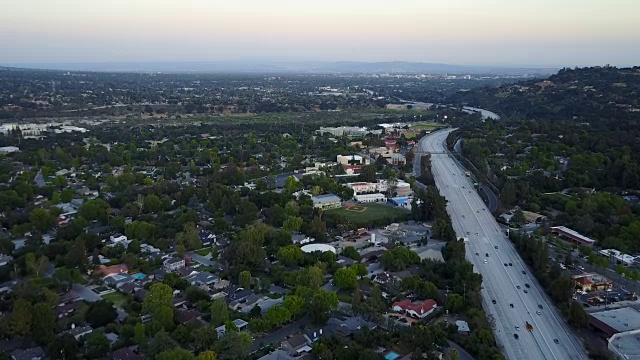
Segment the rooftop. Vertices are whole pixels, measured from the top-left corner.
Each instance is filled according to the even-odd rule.
[[[579,233],[574,230],[567,228],[563,226],[554,226],[556,227],[551,227],[551,232],[555,231],[571,237],[577,240],[582,242],[592,244],[596,241]]]
[[[640,330],[637,330],[624,333],[616,334],[609,339],[610,347],[609,347],[619,358],[627,360],[640,360]]]
[[[614,309],[590,314],[591,316],[609,326],[619,332],[624,332],[634,330],[640,330],[640,313],[639,311],[629,307]]]
[[[312,200],[314,204],[320,204],[337,202],[341,202],[340,198],[334,194],[323,194],[325,195],[320,195],[312,197]]]

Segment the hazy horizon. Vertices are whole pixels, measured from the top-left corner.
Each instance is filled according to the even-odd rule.
[[[402,61],[473,66],[547,67],[605,65],[627,66],[640,64],[640,24],[637,20],[640,2],[629,0],[605,2],[598,0],[523,0],[514,5],[513,1],[454,0],[446,2],[427,0],[327,0],[314,2],[283,0],[238,0],[230,2],[218,2],[210,0],[114,0],[106,2],[91,0],[23,0],[5,5],[0,17],[0,64],[157,62],[290,61],[352,61],[375,62]]]

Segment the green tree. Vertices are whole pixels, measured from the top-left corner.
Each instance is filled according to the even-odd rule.
[[[233,332],[227,332],[215,345],[215,350],[218,355],[219,360],[243,360],[248,358],[249,352],[252,342],[252,341],[249,335],[245,333]]]
[[[453,293],[449,294],[448,293],[445,303],[445,308],[449,311],[456,314],[461,313],[464,309],[464,300],[462,296],[458,294]]]
[[[289,216],[283,223],[283,229],[291,233],[295,232],[299,232],[304,222],[303,218],[296,216]]]
[[[357,276],[361,278],[362,277],[366,276],[368,273],[368,271],[365,265],[361,263],[355,263],[357,264],[353,264],[350,268],[351,269],[355,272]]]
[[[148,293],[145,296],[143,303],[143,312],[147,314],[152,314],[158,309],[162,307],[172,307],[173,303],[173,292],[172,288],[167,285],[163,283],[155,283],[150,286]]]
[[[158,213],[161,209],[161,202],[160,198],[156,195],[155,194],[151,194],[144,197],[143,209],[147,212],[152,213]]]
[[[14,301],[11,313],[9,315],[8,324],[9,334],[19,337],[23,337],[29,335],[32,326],[33,314],[33,309],[31,305],[26,299],[19,298]]]
[[[218,339],[217,332],[213,326],[206,327],[202,327],[198,328],[193,331],[194,345],[197,350],[207,350],[212,348],[214,344]]]
[[[154,311],[151,323],[151,327],[156,331],[160,330],[167,331],[171,331],[174,326],[174,308],[171,306],[161,306]]]
[[[87,354],[90,358],[101,358],[108,353],[111,347],[110,342],[104,334],[99,332],[93,332],[85,336],[85,345],[84,347]]]
[[[311,237],[319,241],[323,242],[327,240],[326,224],[319,216],[315,216],[310,223],[307,230],[306,234]]]
[[[56,330],[56,317],[49,303],[39,303],[33,306],[32,317],[38,321],[32,321],[31,328],[31,334],[33,338],[38,344],[45,345],[49,343],[55,336]]]
[[[111,209],[108,203],[101,199],[95,199],[84,202],[78,209],[78,215],[83,218],[89,221],[97,220],[104,224],[108,223],[108,217]]]
[[[139,322],[135,324],[133,338],[135,343],[144,348],[146,346],[147,340],[146,334],[145,331],[145,327],[141,322],[140,324]]]
[[[60,197],[61,199],[59,200],[63,203],[69,203],[73,198],[73,190],[70,188],[65,188],[65,189],[61,191]]]
[[[458,360],[460,356],[459,351],[456,349],[452,349],[449,355],[449,359],[452,360]]]
[[[287,266],[297,265],[302,262],[303,257],[303,253],[301,249],[297,246],[293,245],[290,245],[282,247],[278,250],[277,256],[278,260],[282,263]]]
[[[238,280],[239,285],[243,287],[248,289],[250,287],[251,283],[251,273],[248,271],[244,271],[240,272]]]
[[[304,299],[299,296],[295,295],[287,295],[284,299],[283,304],[284,308],[286,308],[294,317],[302,313],[304,309],[305,304]]]
[[[113,306],[111,302],[107,300],[99,300],[101,301],[92,302],[89,306],[86,316],[86,321],[88,322],[95,328],[103,327],[112,322],[117,318],[117,310]]]
[[[305,284],[310,288],[315,290],[321,287],[324,283],[324,272],[319,266],[315,265],[310,267],[309,267],[304,270],[304,276]]]
[[[212,326],[219,326],[224,323],[229,319],[229,310],[227,305],[225,301],[221,299],[217,299],[212,302],[210,309],[211,315],[211,322],[210,322]]]
[[[358,251],[352,246],[348,246],[344,248],[342,254],[344,256],[352,259],[358,261],[360,260],[360,255]]]
[[[334,284],[339,288],[343,290],[351,290],[355,289],[357,282],[357,276],[355,270],[348,268],[340,268],[335,272],[334,277]]]
[[[26,267],[30,274],[38,278],[44,270],[49,266],[49,262],[47,257],[43,255],[37,258],[34,253],[27,253],[25,257],[25,263]]]
[[[582,306],[576,301],[572,301],[569,308],[569,313],[568,317],[569,323],[578,328],[586,328],[589,322],[587,314]]]
[[[310,306],[310,311],[309,313],[313,322],[318,325],[323,324],[327,321],[329,312],[337,309],[339,304],[339,300],[335,292],[328,292],[323,289],[318,289],[314,294],[311,299]]]
[[[217,360],[217,355],[215,352],[211,351],[207,351],[200,353],[197,358],[197,360]]]
[[[78,267],[81,269],[85,269],[88,261],[86,247],[85,242],[81,236],[78,236],[74,241],[72,246],[69,247],[67,254],[65,258],[65,262],[67,266],[73,268]]]
[[[179,345],[170,337],[168,333],[163,331],[158,331],[155,335],[149,344],[147,353],[151,358],[155,358],[159,354],[179,347]]]
[[[186,223],[183,228],[183,231],[178,234],[176,239],[178,244],[182,244],[186,249],[191,250],[196,250],[202,248],[202,243],[194,223]]]
[[[29,219],[35,229],[40,232],[43,233],[47,231],[52,228],[55,224],[55,217],[48,211],[44,209],[40,208],[35,208],[29,215]]]

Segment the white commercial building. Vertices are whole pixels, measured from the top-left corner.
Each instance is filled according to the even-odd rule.
[[[369,164],[369,159],[364,157],[360,155],[338,155],[337,158],[337,162],[342,165],[360,165]]]
[[[385,195],[380,193],[375,193],[373,194],[367,194],[355,195],[354,198],[357,201],[361,203],[383,202],[384,202],[388,201]]]
[[[346,186],[354,190],[354,194],[379,192],[381,193],[387,191],[389,186],[387,180],[380,180],[374,183],[372,182],[360,182],[348,183]]]

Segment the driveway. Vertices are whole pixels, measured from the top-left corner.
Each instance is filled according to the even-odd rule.
[[[193,260],[203,265],[216,268],[217,266],[216,262],[212,260],[208,257],[202,256],[194,252],[188,252],[187,255],[188,256]]]

